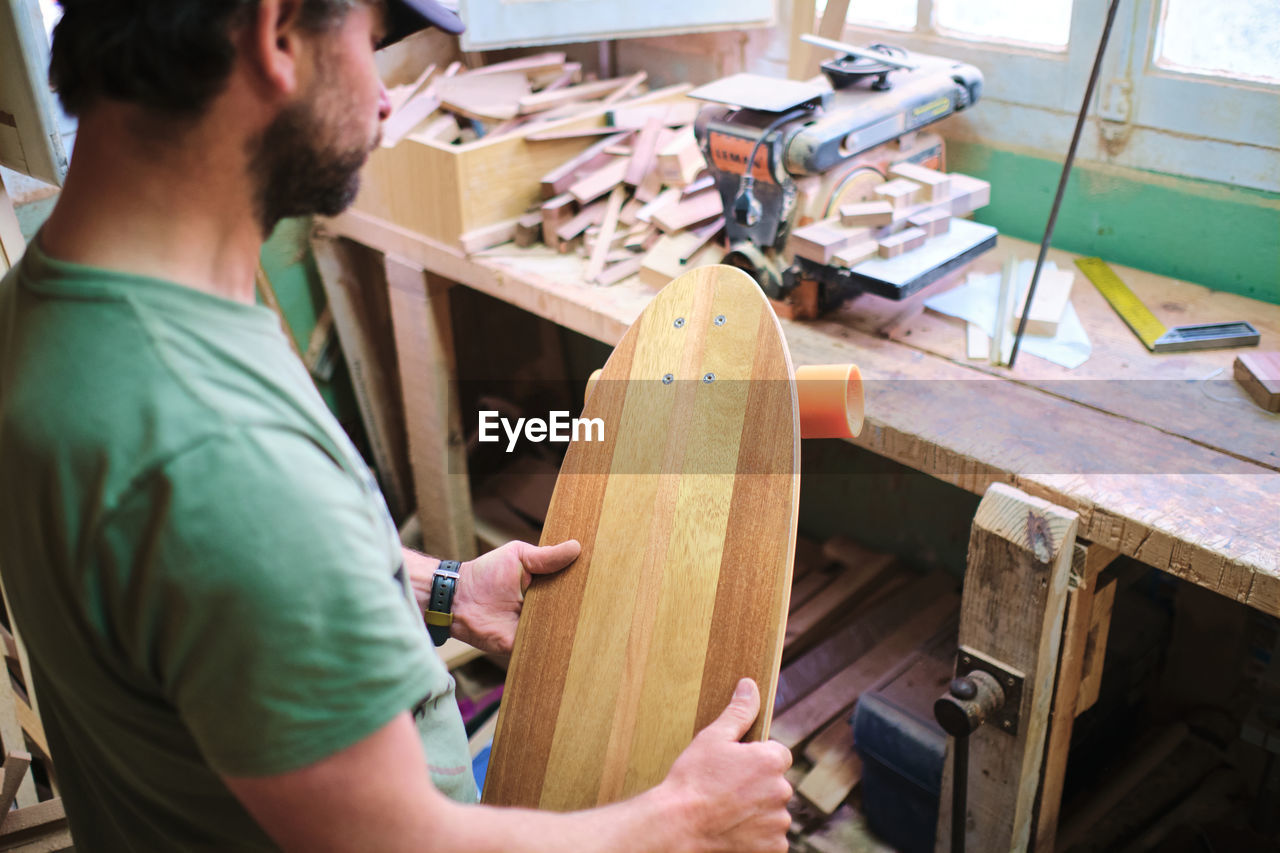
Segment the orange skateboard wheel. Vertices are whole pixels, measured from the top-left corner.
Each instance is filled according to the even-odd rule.
[[[796,369],[796,377],[801,434],[802,438],[853,438],[861,432],[864,416],[864,398],[862,380],[858,368],[853,364],[807,365]]]

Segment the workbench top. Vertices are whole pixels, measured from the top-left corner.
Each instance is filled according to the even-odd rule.
[[[1268,613],[1280,615],[1280,416],[1258,408],[1232,378],[1235,349],[1151,355],[1083,275],[1077,275],[1071,299],[1090,337],[1093,354],[1083,366],[1071,371],[1023,352],[1013,370],[965,358],[964,323],[923,309],[923,300],[959,282],[956,276],[937,283],[901,303],[865,294],[816,321],[782,321],[795,364],[854,362],[866,382],[866,426],[855,444],[973,492],[982,494],[992,482],[1005,482],[1080,513],[1080,536]],[[635,277],[608,288],[583,283],[583,260],[542,248],[501,247],[471,256],[359,212],[324,221],[329,230],[407,260],[605,343],[616,344],[654,293]],[[1261,350],[1280,349],[1280,307],[1112,264],[1113,269],[1166,326],[1246,320],[1262,333]],[[1034,260],[1039,246],[1001,235],[997,246],[964,272],[998,272],[1008,255]],[[1051,249],[1048,259],[1077,273],[1071,253]]]

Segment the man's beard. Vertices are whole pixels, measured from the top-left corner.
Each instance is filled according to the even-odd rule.
[[[252,144],[249,168],[255,184],[255,211],[265,239],[282,218],[315,214],[332,216],[344,211],[354,200],[360,187],[359,172],[373,146],[340,149],[325,143],[332,133],[319,118],[314,99],[287,106]]]

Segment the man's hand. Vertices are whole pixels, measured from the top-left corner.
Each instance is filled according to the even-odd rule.
[[[461,566],[458,586],[454,597],[452,636],[491,654],[507,655],[511,652],[525,592],[534,574],[549,574],[563,569],[577,558],[581,549],[577,540],[568,540],[557,545],[540,547],[514,540]]]
[[[786,833],[791,821],[786,807],[793,790],[783,775],[792,763],[790,750],[776,742],[740,743],[740,738],[749,730],[760,709],[760,695],[755,682],[744,678],[738,684],[731,702],[717,719],[700,732],[676,760],[661,786],[674,803],[681,804],[696,850],[732,853],[784,853],[788,849]]]

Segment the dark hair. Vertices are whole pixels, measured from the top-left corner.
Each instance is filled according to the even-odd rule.
[[[235,56],[229,31],[253,12],[258,0],[59,0],[64,13],[53,34],[49,78],[68,114],[79,115],[101,97],[137,104],[156,112],[176,116],[197,116],[226,84]],[[302,25],[319,31],[341,21],[356,0],[303,0]]]

